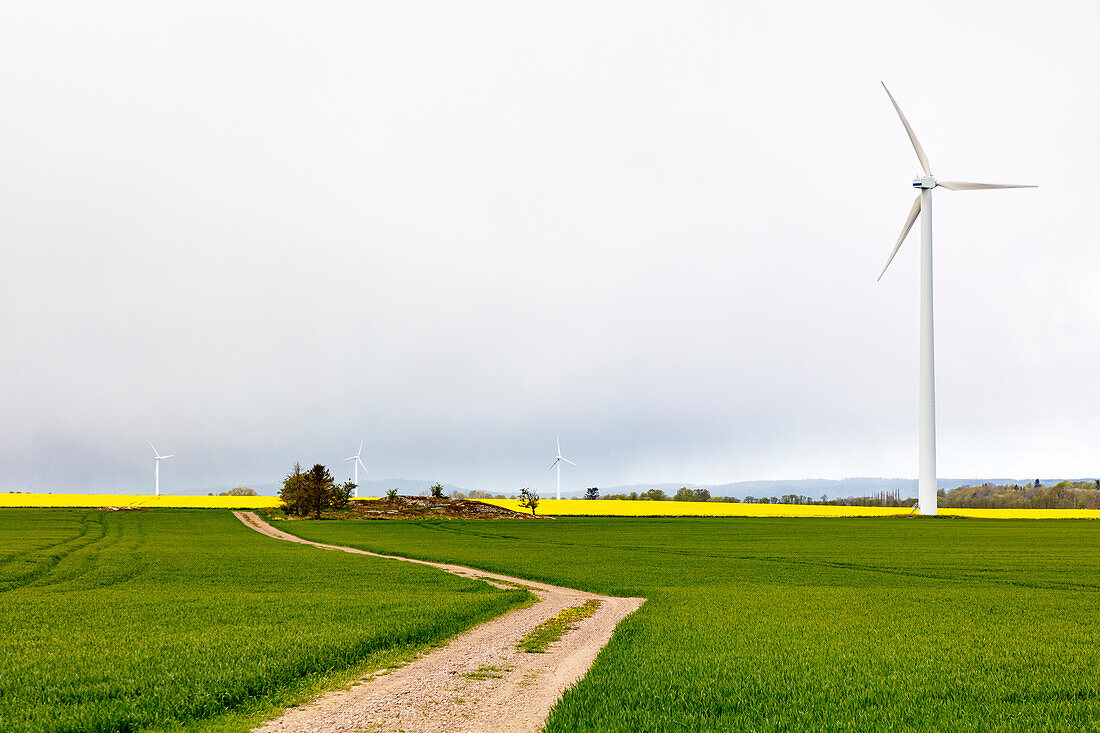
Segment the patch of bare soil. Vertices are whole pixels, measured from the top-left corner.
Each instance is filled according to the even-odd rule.
[[[505,587],[524,586],[538,596],[537,602],[476,627],[403,667],[371,673],[350,689],[327,693],[305,706],[288,710],[283,716],[256,729],[260,733],[355,733],[359,731],[384,731],[418,733],[437,731],[508,733],[539,730],[562,693],[584,675],[621,620],[641,606],[645,599],[610,597],[459,566],[396,557],[392,559],[428,565],[465,577],[476,578]],[[517,644],[531,630],[569,608],[580,606],[593,599],[600,602],[592,616],[581,619],[543,654],[518,651]],[[366,551],[306,541],[268,525],[253,512],[233,512],[245,524],[269,537],[352,553],[388,557]]]

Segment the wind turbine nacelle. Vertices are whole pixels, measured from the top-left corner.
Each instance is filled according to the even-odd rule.
[[[936,188],[937,184],[934,178],[930,176],[920,178],[915,178],[912,183],[913,188],[926,189]]]

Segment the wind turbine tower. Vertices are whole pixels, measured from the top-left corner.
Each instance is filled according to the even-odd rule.
[[[931,213],[932,191],[938,187],[954,191],[1037,187],[1032,185],[976,183],[959,181],[942,181],[933,177],[927,157],[912,128],[895,100],[883,83],[884,88],[906,131],[915,151],[924,174],[913,180],[912,187],[919,190],[900,235],[878,279],[882,277],[920,214],[921,220],[920,348],[919,407],[919,476],[918,499],[921,516],[937,515],[934,349],[933,311],[932,224]]]
[[[550,470],[557,468],[557,491],[556,498],[560,500],[561,496],[561,492],[560,490],[561,484],[560,480],[561,476],[561,462],[565,462],[575,466],[578,465],[561,455],[560,442],[556,436],[557,452],[556,457],[550,468]]]
[[[358,453],[353,456],[343,459],[346,461],[353,461],[354,475],[353,481],[357,487],[354,490],[354,498],[359,498],[358,479],[358,468],[362,466],[365,473],[369,473],[365,465],[361,459],[361,455],[363,447],[363,441],[361,441]]]
[[[159,481],[159,466],[161,461],[174,456],[171,454],[161,456],[153,444],[149,443],[150,447],[154,450],[155,458],[154,456],[155,468],[155,495],[160,496]]]

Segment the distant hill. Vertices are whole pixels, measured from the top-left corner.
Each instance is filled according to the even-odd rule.
[[[734,482],[723,484],[673,483],[634,484],[598,487],[601,495],[639,493],[653,488],[664,490],[670,497],[681,487],[692,489],[707,489],[712,496],[735,497],[741,500],[748,496],[759,498],[793,494],[818,499],[823,495],[830,499],[866,496],[883,491],[899,491],[901,498],[917,497],[917,479],[857,477],[838,480],[820,479],[801,479]],[[435,482],[430,480],[397,478],[360,481],[359,494],[364,497],[383,497],[387,490],[395,488],[403,495],[418,495]],[[269,496],[278,495],[282,483],[237,483],[232,485],[192,489],[169,489],[164,492],[179,495],[196,495],[217,494],[239,486],[251,488],[261,495]],[[938,488],[948,491],[964,486],[1027,484],[1034,482],[1035,477],[1027,478],[1004,478],[938,479]],[[453,491],[468,493],[471,489],[443,482],[445,493],[449,495]],[[563,498],[581,498],[584,494],[584,487],[562,492]],[[511,495],[518,491],[518,486],[513,489],[484,488],[488,493]],[[1039,478],[1043,486],[1052,486],[1064,480],[1094,480],[1093,478],[1081,479],[1053,479]],[[135,493],[109,490],[101,493]]]

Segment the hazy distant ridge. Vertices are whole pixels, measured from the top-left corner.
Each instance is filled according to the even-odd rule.
[[[601,496],[645,491],[654,488],[661,489],[671,496],[681,487],[707,489],[712,496],[755,497],[780,497],[786,494],[795,494],[818,499],[824,494],[830,499],[870,495],[882,491],[899,491],[902,498],[915,497],[917,493],[917,479],[856,477],[838,480],[820,479],[808,479],[745,481],[724,484],[662,483],[635,484],[599,487]],[[360,496],[382,496],[387,490],[395,488],[403,494],[415,495],[426,491],[434,481],[418,479],[378,479],[360,481]],[[960,486],[978,486],[988,482],[997,485],[1034,482],[1034,477],[1029,479],[1009,478],[954,479],[944,477],[938,480],[939,488],[949,491]],[[262,495],[277,495],[282,483],[245,483],[236,485],[251,487]],[[233,487],[225,486],[212,488],[185,490],[167,489],[164,493],[191,495],[223,492]],[[514,495],[522,486],[511,489],[481,489],[493,494]],[[472,488],[443,483],[444,490],[449,495],[452,491],[467,492]],[[562,491],[563,499],[583,496],[584,488]],[[1051,486],[1063,480],[1083,480],[1079,479],[1039,479],[1044,486]]]

